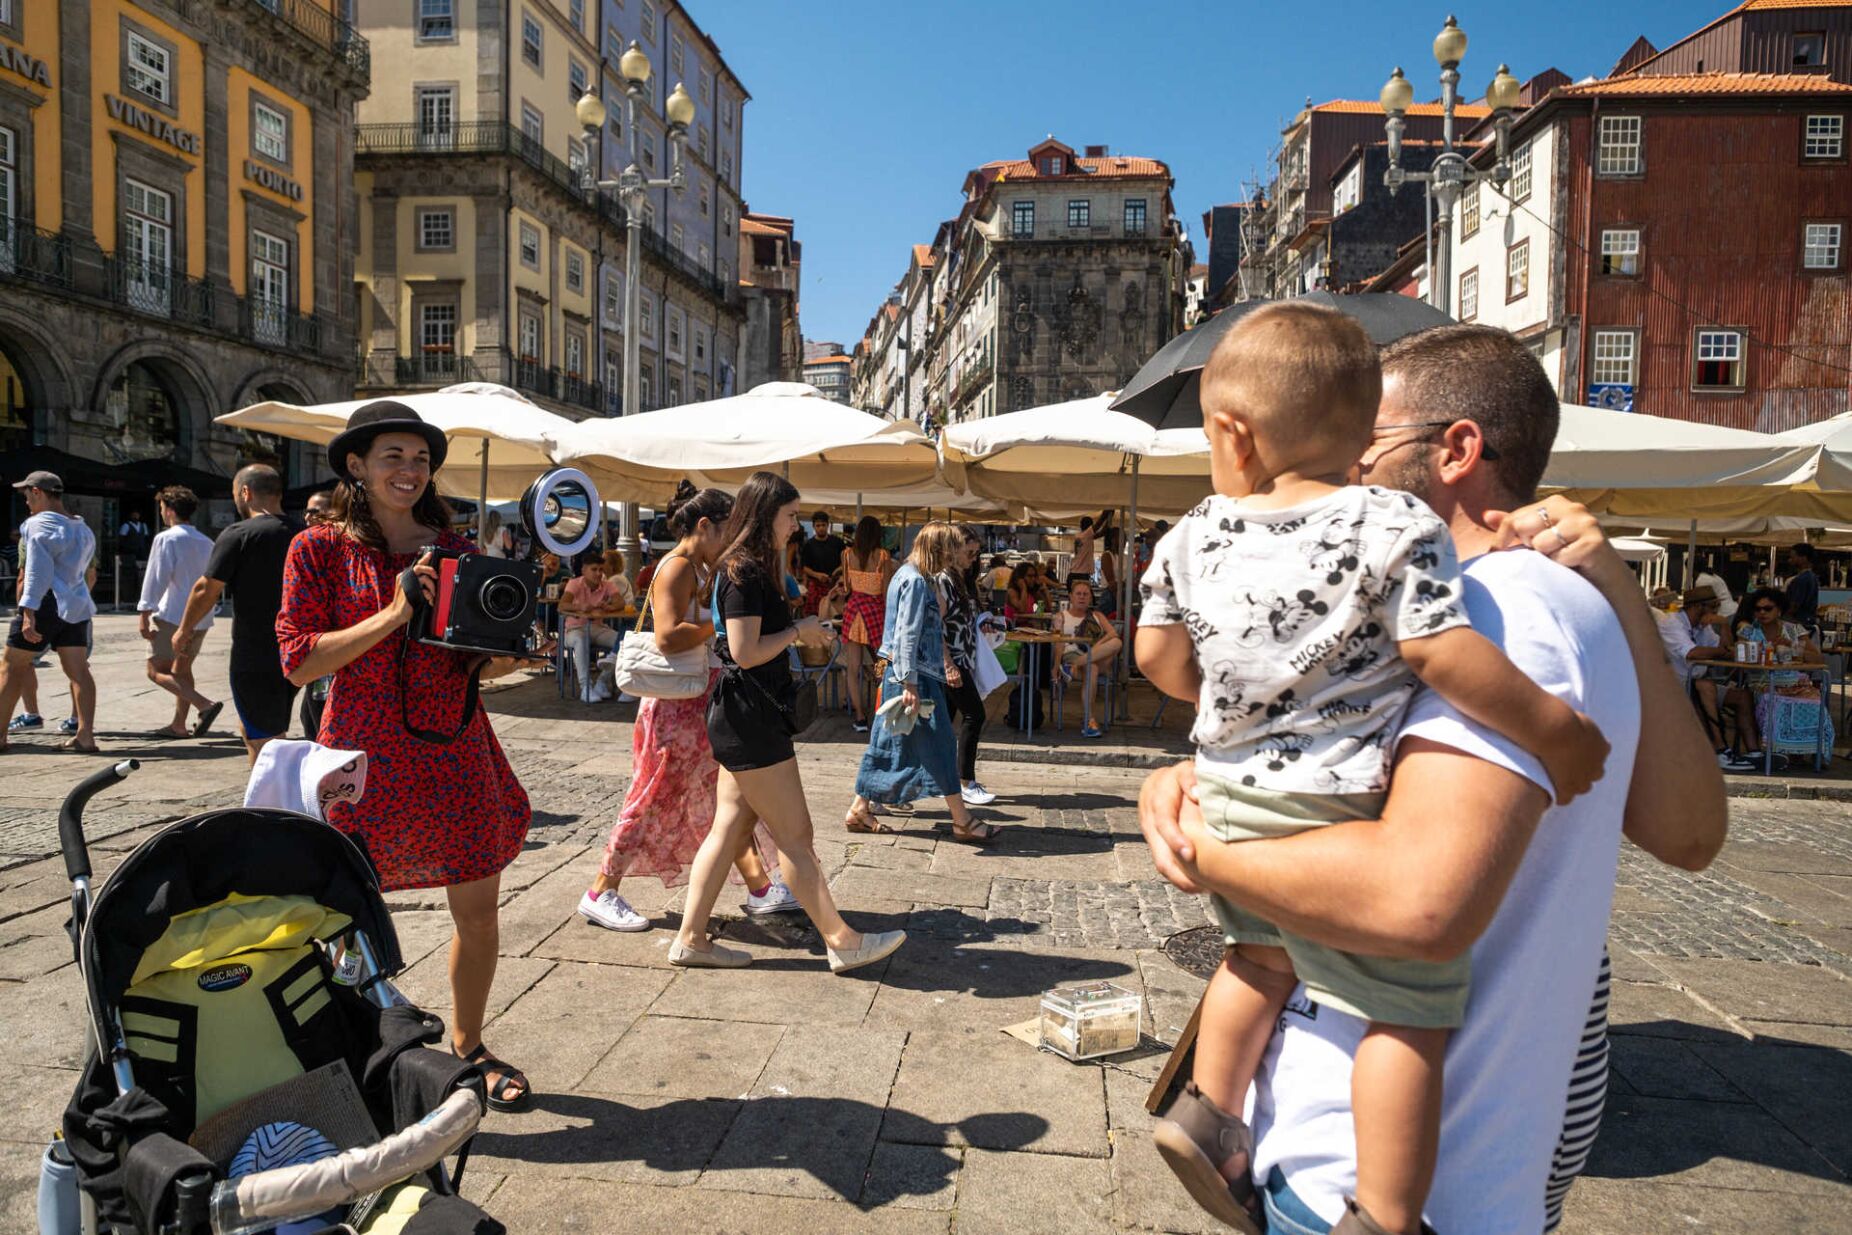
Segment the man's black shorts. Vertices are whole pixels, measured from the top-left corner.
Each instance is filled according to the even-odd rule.
[[[230,674],[230,684],[233,702],[245,736],[253,740],[276,738],[287,734],[297,691],[278,670],[233,670]]]
[[[90,639],[90,620],[68,623],[60,616],[54,595],[47,591],[35,611],[35,629],[41,640],[35,643],[24,639],[22,633],[23,615],[16,613],[10,625],[6,642],[7,647],[38,653],[50,650],[87,647]]]

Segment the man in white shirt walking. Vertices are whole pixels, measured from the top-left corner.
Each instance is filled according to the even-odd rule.
[[[1438,960],[1471,950],[1475,989],[1446,1056],[1440,1153],[1426,1217],[1438,1230],[1486,1235],[1538,1235],[1546,1225],[1546,1198],[1567,1185],[1551,1175],[1572,1109],[1587,1124],[1572,1078],[1597,988],[1621,835],[1665,861],[1698,870],[1722,847],[1726,815],[1722,780],[1633,578],[1587,513],[1556,498],[1540,507],[1531,499],[1553,441],[1558,402],[1540,366],[1515,337],[1486,327],[1458,326],[1427,332],[1385,351],[1383,405],[1362,467],[1365,481],[1414,492],[1448,523],[1465,566],[1465,599],[1473,624],[1540,684],[1592,717],[1613,745],[1606,777],[1568,807],[1553,808],[1550,782],[1535,759],[1426,694],[1412,701],[1398,736],[1395,771],[1382,817],[1233,845],[1199,845],[1200,813],[1184,807],[1189,765],[1154,773],[1141,797],[1141,822],[1160,872],[1186,890],[1211,889],[1293,932],[1361,953]],[[1359,1231],[1345,1201],[1356,1188],[1349,1063],[1366,1026],[1355,1018],[1309,1002],[1300,991],[1287,1008],[1252,1094],[1253,1178],[1275,1232]],[[1512,541],[1536,551],[1491,552]]]
[[[193,586],[206,571],[214,542],[191,524],[200,502],[194,493],[184,486],[168,486],[157,493],[157,509],[165,529],[154,538],[138,606],[141,637],[150,642],[147,677],[177,699],[173,722],[150,733],[156,738],[204,736],[224,705],[208,699],[195,688],[192,667],[214,615],[210,611],[194,627],[184,652],[176,650],[173,636],[179,630]],[[189,708],[198,709],[198,723],[189,730],[186,723]]]
[[[95,684],[88,665],[91,621],[96,612],[87,577],[96,548],[95,535],[82,520],[64,512],[62,479],[49,471],[35,471],[13,486],[23,493],[31,514],[21,528],[24,569],[17,610],[6,639],[4,669],[0,671],[0,717],[9,717],[32,673],[32,661],[48,649],[56,652],[73,689],[78,728],[59,748],[88,754],[98,751],[94,736]],[[0,736],[0,752],[7,748]]]

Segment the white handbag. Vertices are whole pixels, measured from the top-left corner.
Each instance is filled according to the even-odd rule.
[[[996,655],[988,633],[979,628],[973,660],[973,672],[974,684],[981,698],[986,697],[1009,680]]]
[[[653,629],[645,630],[645,617],[651,615],[651,597],[647,596],[634,628],[622,638],[615,657],[614,680],[619,689],[633,696],[670,700],[682,700],[700,697],[707,691],[710,670],[709,651],[705,644],[671,654],[665,654],[658,647]]]

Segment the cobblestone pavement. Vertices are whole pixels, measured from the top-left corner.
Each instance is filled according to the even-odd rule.
[[[533,1077],[535,1110],[490,1118],[472,1156],[466,1190],[516,1231],[1097,1232],[1210,1230],[1151,1150],[1142,1098],[1202,986],[1162,952],[1166,938],[1207,922],[1203,906],[1154,878],[1133,817],[1137,772],[1020,761],[984,765],[998,804],[978,813],[1011,829],[1002,844],[982,851],[950,843],[942,806],[888,819],[894,835],[852,836],[838,827],[858,751],[835,726],[800,751],[822,857],[844,912],[861,927],[905,926],[913,938],[893,960],[860,978],[831,977],[813,933],[790,923],[754,928],[731,916],[722,928],[758,961],[745,973],[675,972],[664,959],[682,894],[647,880],[623,888],[658,928],[636,936],[600,932],[574,915],[628,781],[629,710],[562,704],[545,678],[485,696],[536,810],[529,846],[505,875],[502,950],[487,1040]],[[1603,1136],[1569,1207],[1568,1232],[1841,1231],[1852,1192],[1852,821],[1840,802],[1736,799],[1731,843],[1713,869],[1695,877],[1624,854],[1610,935],[1615,962],[1613,1089]],[[0,764],[0,1009],[15,1116],[0,1124],[0,1232],[30,1231],[37,1155],[70,1091],[81,1046],[81,992],[62,932],[67,888],[53,852],[56,808],[66,788],[97,762],[49,753],[51,737],[30,736]],[[244,765],[235,736],[163,744],[131,738],[166,719],[168,705],[141,676],[141,649],[125,619],[105,619],[98,657],[105,745],[145,761],[132,781],[99,797],[86,822],[103,872],[163,821],[239,801]],[[1148,1045],[1105,1065],[1069,1065],[998,1032],[1034,1015],[1040,991],[1058,984],[1104,978],[1146,996]],[[441,1014],[448,1000],[442,894],[393,893],[409,995]],[[203,675],[207,693],[223,690],[222,661]]]

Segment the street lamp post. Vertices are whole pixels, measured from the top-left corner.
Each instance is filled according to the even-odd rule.
[[[636,122],[638,101],[643,98],[653,72],[649,58],[633,40],[617,65],[625,87],[625,119],[630,162],[615,180],[601,180],[602,146],[608,114],[605,102],[589,88],[576,105],[576,117],[588,135],[588,155],[581,179],[586,192],[615,191],[625,212],[626,260],[623,415],[641,410],[640,345],[640,245],[648,191],[663,188],[681,191],[685,184],[683,157],[687,131],[695,116],[695,102],[678,82],[664,104],[672,166],[669,178],[649,179],[636,162]],[[640,566],[637,504],[627,502],[621,507],[617,548],[624,558],[626,574],[634,578]]]
[[[1467,37],[1451,14],[1433,44],[1433,53],[1441,68],[1443,130],[1441,151],[1427,171],[1406,171],[1400,161],[1405,115],[1413,99],[1414,88],[1398,65],[1381,91],[1380,100],[1386,115],[1388,166],[1383,180],[1393,195],[1405,181],[1424,182],[1438,203],[1439,233],[1429,273],[1429,302],[1438,310],[1450,312],[1450,246],[1453,208],[1468,184],[1487,180],[1500,187],[1510,178],[1508,139],[1521,86],[1502,63],[1486,92],[1486,101],[1493,111],[1496,136],[1496,162],[1490,170],[1475,169],[1455,146],[1455,112],[1460,75],[1458,67],[1466,51]]]

